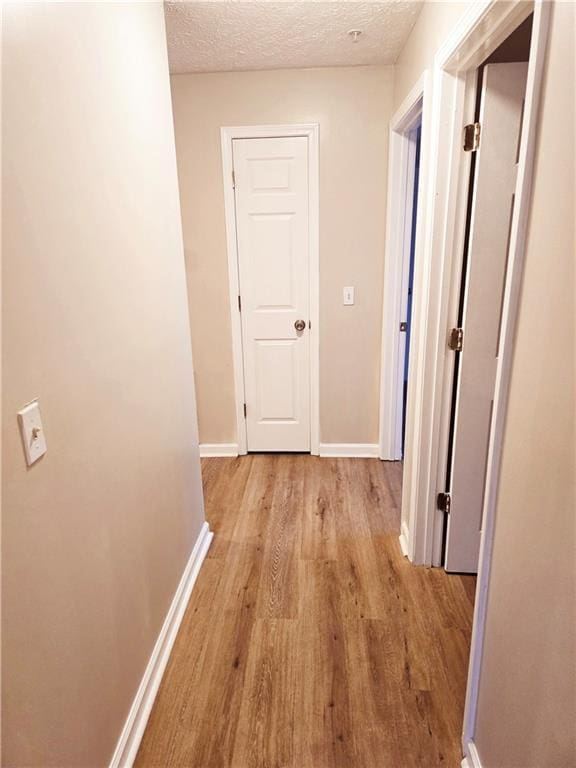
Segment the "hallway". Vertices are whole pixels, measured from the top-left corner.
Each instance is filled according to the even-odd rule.
[[[448,576],[443,570],[412,567],[400,552],[398,538],[402,464],[360,459],[320,459],[309,455],[268,455],[202,460],[206,515],[215,536],[197,581],[138,754],[136,766],[266,768],[427,768],[460,766],[460,740],[476,577]]]

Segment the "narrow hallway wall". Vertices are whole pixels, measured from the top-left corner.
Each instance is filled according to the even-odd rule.
[[[93,3],[12,3],[3,5],[3,314],[2,737],[2,766],[107,766],[155,642],[203,522],[192,364],[162,3]],[[38,396],[49,452],[27,470],[16,417],[17,410]]]
[[[478,707],[476,742],[484,768],[554,767],[573,765],[576,752],[576,494],[575,317],[575,260],[576,248],[574,224],[576,170],[573,138],[576,133],[574,84],[575,70],[576,7],[570,3],[554,2],[536,148],[532,207],[528,227],[526,258],[503,453],[485,634],[484,657]]]

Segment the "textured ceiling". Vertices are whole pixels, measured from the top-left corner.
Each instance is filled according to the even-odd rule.
[[[170,70],[174,73],[269,69],[394,63],[421,9],[422,3],[416,0],[338,0],[213,0],[195,1],[175,0],[165,3]],[[352,29],[361,29],[363,33],[357,43],[353,43],[347,32]]]

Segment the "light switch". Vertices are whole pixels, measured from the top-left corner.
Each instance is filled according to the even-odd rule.
[[[354,287],[343,287],[343,305],[354,305]]]
[[[46,453],[47,449],[46,441],[42,425],[38,401],[34,400],[18,412],[18,419],[26,457],[27,465],[30,466]]]

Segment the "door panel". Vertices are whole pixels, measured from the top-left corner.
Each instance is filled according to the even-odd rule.
[[[256,344],[256,380],[257,394],[256,403],[259,408],[257,416],[259,422],[276,422],[297,421],[299,409],[298,396],[298,367],[297,342],[291,341],[270,341],[258,340]],[[283,386],[277,386],[276,379],[276,371],[286,372],[287,376],[283,382]]]
[[[476,160],[463,318],[464,340],[460,363],[454,427],[451,492],[452,500],[447,529],[445,567],[448,571],[477,572],[484,491],[497,360],[499,331],[509,243],[509,236],[517,173],[517,160],[527,73],[527,63],[487,64],[484,69],[481,100],[481,138]]]
[[[310,451],[309,286],[308,141],[306,137],[287,138],[243,139],[233,141],[233,152],[240,289],[241,296],[244,375],[247,412],[247,446],[249,451]],[[304,320],[305,328],[298,332],[294,326],[297,320]]]
[[[293,214],[251,214],[251,237],[252,261],[251,267],[259,277],[253,282],[255,310],[268,310],[295,309],[295,278],[292,261],[292,236]]]

